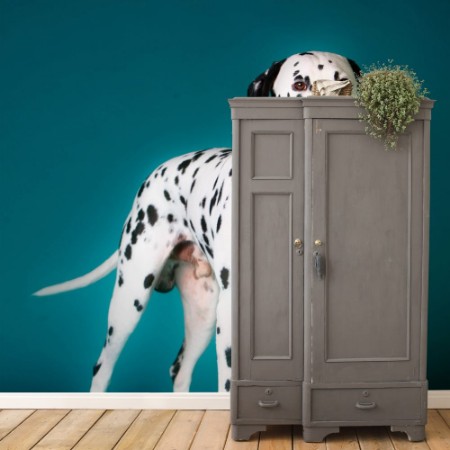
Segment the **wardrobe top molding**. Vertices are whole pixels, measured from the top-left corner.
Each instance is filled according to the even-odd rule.
[[[359,114],[363,112],[363,109],[355,105],[355,98],[351,97],[327,96],[311,96],[306,98],[244,97],[238,97],[228,100],[232,110],[232,119],[252,119],[256,120],[261,119],[290,119],[294,120],[309,119],[359,119]],[[436,101],[426,98],[422,100],[419,111],[415,117],[415,120],[431,120],[431,110]]]

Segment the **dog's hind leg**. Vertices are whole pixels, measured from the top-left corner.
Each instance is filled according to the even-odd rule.
[[[102,392],[106,390],[108,385],[116,362],[129,336],[133,332],[143,313],[154,288],[153,284],[161,268],[158,261],[167,255],[152,254],[152,248],[148,245],[140,245],[133,248],[133,263],[123,264],[119,262],[116,282],[109,309],[107,333],[104,346],[99,358],[93,370],[93,376],[91,388],[91,392]]]
[[[140,216],[138,212],[137,218],[130,222],[137,226],[133,231],[129,230],[128,236],[123,236],[119,256],[115,286],[109,309],[107,331],[105,344],[98,360],[94,367],[91,391],[96,392],[104,392],[108,385],[116,362],[129,336],[133,332],[143,313],[165,263],[171,252],[178,242],[186,238],[182,233],[167,229],[163,220],[150,226],[138,220]]]
[[[212,273],[199,270],[199,265],[181,263],[176,272],[176,280],[182,299],[184,312],[185,336],[183,344],[170,370],[175,392],[188,392],[190,385],[194,368],[198,360],[208,345],[215,329],[216,317],[216,309],[219,291],[217,283]]]

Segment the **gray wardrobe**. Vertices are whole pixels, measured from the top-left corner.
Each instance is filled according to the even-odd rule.
[[[353,99],[348,97],[310,97],[305,99],[277,98],[238,98],[230,100],[233,123],[233,241],[232,245],[233,295],[233,341],[231,397],[231,421],[234,440],[245,440],[270,424],[302,424],[304,441],[316,443],[343,426],[385,425],[405,432],[412,441],[424,439],[427,402],[426,351],[428,277],[429,187],[429,131],[432,101],[424,100],[416,119],[400,137],[398,151],[385,151],[382,143],[366,135]]]

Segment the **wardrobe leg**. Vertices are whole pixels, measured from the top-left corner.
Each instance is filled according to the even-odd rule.
[[[303,426],[303,440],[306,442],[322,442],[327,435],[334,433],[338,433],[340,429],[339,427],[307,427]]]
[[[262,431],[266,431],[267,427],[263,425],[231,425],[231,431],[233,440],[238,441],[244,441],[249,440],[254,433]]]
[[[407,434],[408,440],[414,442],[421,441],[425,440],[425,426],[423,425],[419,425],[415,426],[391,426],[391,431],[394,432],[403,432]]]

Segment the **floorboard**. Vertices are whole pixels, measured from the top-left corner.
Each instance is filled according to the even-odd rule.
[[[114,450],[123,450],[140,449],[153,450],[175,414],[175,411],[171,410],[148,410],[146,411],[142,411],[120,440],[114,448]]]
[[[185,450],[189,449],[202,419],[205,411],[184,411],[177,411],[174,417],[159,441],[155,448],[158,450]]]
[[[69,412],[69,410],[38,410],[32,414],[0,441],[0,450],[29,450],[46,435],[52,430],[54,426],[62,420]]]
[[[302,438],[302,428],[298,426],[270,426],[266,432],[257,433],[247,442],[235,442],[231,437],[229,418],[229,411],[173,410],[36,410],[0,410],[0,450],[179,450],[356,450],[450,450],[450,410],[429,410],[426,428],[426,441],[413,443],[408,441],[406,434],[398,432],[391,432],[388,427],[342,427],[340,433],[329,435],[323,443],[305,443]]]
[[[190,449],[193,450],[223,450],[226,441],[229,428],[229,411],[206,411],[198,429]]]
[[[80,440],[94,425],[104,413],[104,410],[73,410],[68,414],[47,434],[33,447],[33,450],[45,450],[49,449],[56,450],[71,450]]]
[[[105,412],[102,416],[93,426],[73,448],[77,450],[111,450],[119,441],[126,432],[140,412],[136,410],[110,410]]]
[[[8,434],[19,425],[33,413],[34,413],[34,410],[2,410],[0,413],[0,439],[4,438]]]

